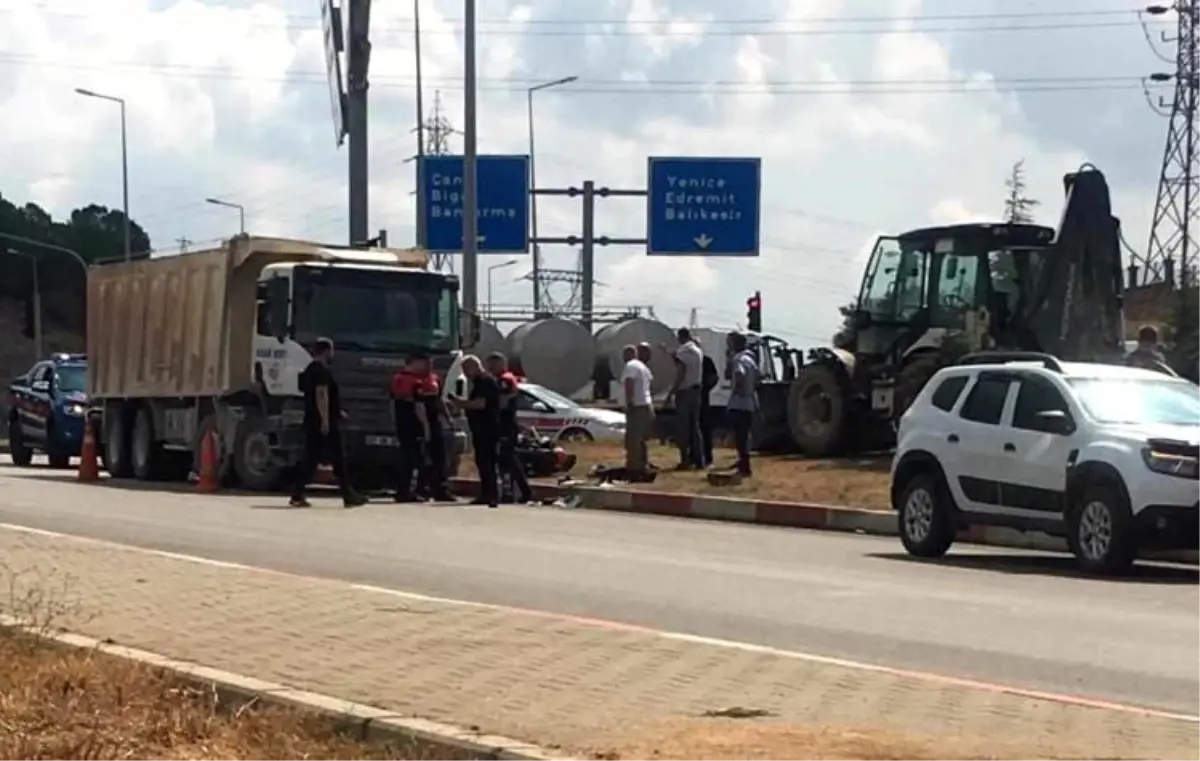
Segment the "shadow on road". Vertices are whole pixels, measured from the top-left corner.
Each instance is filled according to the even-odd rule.
[[[1099,577],[1082,571],[1077,567],[1075,559],[1066,555],[1058,556],[1049,554],[953,553],[936,560],[915,558],[904,553],[868,553],[868,556],[885,560],[956,567],[1009,574],[1034,574],[1128,583],[1172,584],[1193,585],[1200,583],[1200,569],[1157,563],[1139,562],[1124,576]]]

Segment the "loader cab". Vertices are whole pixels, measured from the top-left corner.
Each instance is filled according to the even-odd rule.
[[[971,224],[918,229],[899,236],[878,238],[867,265],[855,315],[856,353],[896,361],[908,351],[926,342],[933,349],[948,332],[989,332],[992,315],[1005,321],[1019,312],[1035,279],[1029,272],[1054,237],[1054,229],[1033,225],[1003,224]]]

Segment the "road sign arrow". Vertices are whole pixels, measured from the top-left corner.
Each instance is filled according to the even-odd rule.
[[[694,239],[695,244],[702,250],[706,250],[714,240],[706,234],[702,234]]]

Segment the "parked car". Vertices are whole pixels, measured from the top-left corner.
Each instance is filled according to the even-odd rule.
[[[519,424],[558,441],[623,441],[625,427],[625,414],[613,410],[585,407],[537,383],[521,382],[518,386],[517,406]]]
[[[1049,356],[987,351],[936,373],[901,420],[892,468],[891,500],[898,515],[900,536],[909,554],[936,558],[947,552],[959,530],[972,525],[991,525],[1063,536],[1084,570],[1117,574],[1127,569],[1143,549],[1196,549],[1200,541],[1198,482],[1200,473],[1200,388],[1186,380],[1136,368],[1098,364],[1061,362]]]
[[[53,468],[69,467],[70,458],[80,453],[87,411],[86,382],[86,359],[83,355],[55,354],[51,358],[36,363],[29,371],[11,382],[8,393],[8,434],[11,459],[15,465],[26,466],[31,463],[35,451],[45,452]]]

